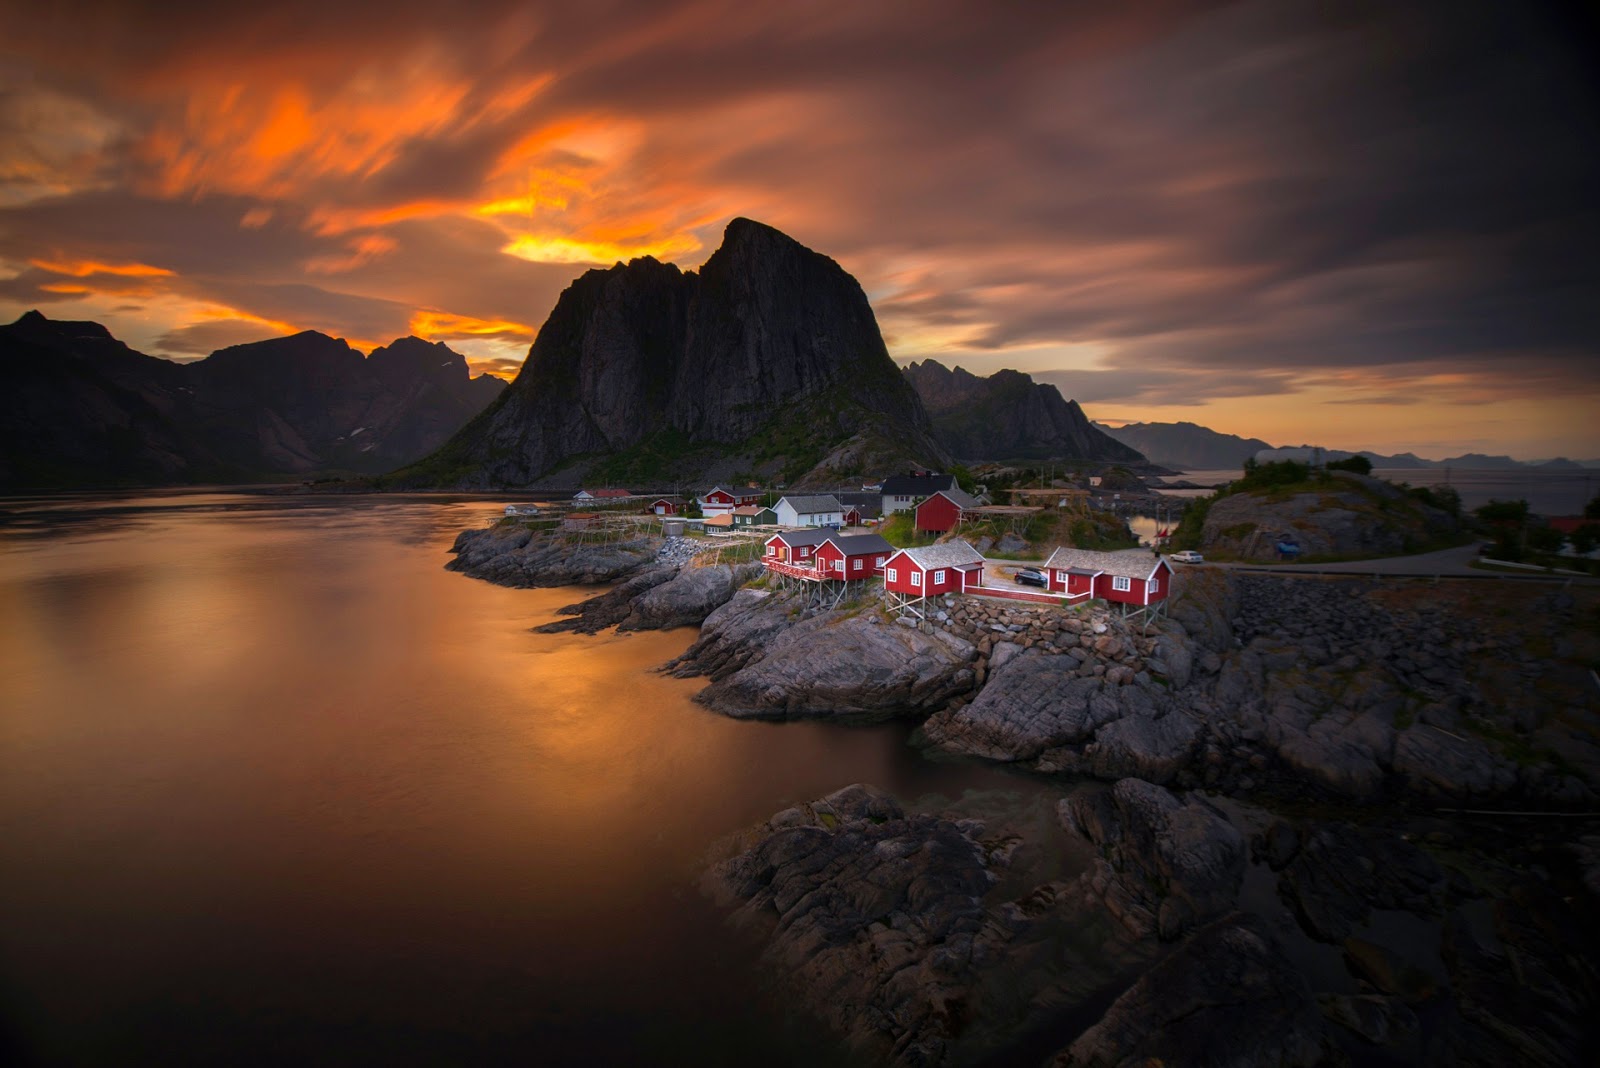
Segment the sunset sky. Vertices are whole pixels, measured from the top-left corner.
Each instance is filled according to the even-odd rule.
[[[1273,441],[1447,456],[1467,451],[1600,458],[1600,66],[1595,23],[1579,3],[1367,2],[791,2],[380,3],[281,0],[236,13],[214,3],[0,4],[0,320],[36,307],[55,318],[96,318],[140,351],[187,360],[230,344],[311,328],[366,349],[410,332],[447,343],[509,379],[561,289],[585,268],[643,255],[698,267],[733,216],[759,218],[837,260],[865,286],[895,359],[1030,371],[1104,420],[1185,420]]]

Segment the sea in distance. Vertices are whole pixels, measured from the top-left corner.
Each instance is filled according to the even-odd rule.
[[[274,491],[177,491],[0,499],[0,1062],[8,1064],[839,1064],[839,1051],[784,1012],[784,996],[697,884],[716,842],[785,808],[858,781],[879,784],[907,802],[992,790],[1036,797],[1043,785],[988,765],[925,760],[901,726],[857,728],[730,721],[690,702],[701,681],[673,679],[654,670],[692,642],[694,630],[590,637],[531,633],[586,591],[505,589],[442,570],[455,533],[499,517],[505,499],[386,495],[337,497]]]

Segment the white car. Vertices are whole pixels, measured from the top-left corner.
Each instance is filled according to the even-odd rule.
[[[1202,554],[1198,552],[1190,550],[1185,550],[1171,554],[1169,559],[1176,562],[1188,564],[1199,564],[1204,562],[1204,558]]]

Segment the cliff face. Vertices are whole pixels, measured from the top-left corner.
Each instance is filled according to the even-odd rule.
[[[598,478],[641,481],[726,477],[738,471],[775,477],[800,485],[917,462],[938,464],[947,458],[930,436],[922,404],[894,369],[861,286],[834,262],[763,224],[738,218],[728,225],[722,245],[697,274],[647,257],[582,275],[561,295],[506,396],[426,461],[396,475],[401,483],[476,486],[563,484]]]
[[[907,365],[905,373],[931,415],[936,439],[959,458],[975,460],[1076,459],[1104,462],[1141,462],[1144,458],[1139,451],[1112,438],[1090,423],[1075,401],[1065,400],[1054,385],[1035,383],[1028,374],[1006,369],[982,379],[959,367],[951,370],[932,360]]]
[[[342,341],[313,332],[228,348],[189,365],[138,354],[97,323],[54,321],[32,311],[0,331],[0,439],[5,445],[0,486],[35,487],[240,480],[336,472],[378,473],[435,448],[503,390],[505,385],[487,375],[472,380],[463,357],[444,346],[406,337],[366,358]]]

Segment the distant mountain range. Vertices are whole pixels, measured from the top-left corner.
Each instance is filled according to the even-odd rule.
[[[727,226],[721,245],[697,273],[645,257],[581,275],[560,295],[514,382],[500,399],[431,456],[388,479],[394,485],[477,487],[570,486],[595,480],[626,485],[719,480],[747,475],[803,487],[880,475],[914,465],[944,465],[950,455],[934,441],[925,407],[890,358],[861,285],[832,260],[761,223],[737,218]]]
[[[1248,459],[1308,458],[1316,451],[1326,460],[1335,461],[1358,455],[1366,458],[1378,469],[1426,469],[1431,468],[1577,470],[1600,468],[1600,459],[1576,461],[1563,458],[1541,461],[1518,461],[1508,456],[1471,453],[1440,460],[1430,460],[1408,453],[1386,455],[1368,451],[1353,452],[1308,445],[1275,447],[1262,440],[1221,433],[1189,422],[1170,423],[1130,423],[1118,428],[1095,423],[1095,428],[1125,444],[1138,449],[1155,464],[1184,470],[1236,470]],[[1278,454],[1259,457],[1261,453]]]
[[[1065,400],[1054,385],[1037,383],[1027,374],[1007,369],[982,378],[959,367],[952,370],[933,360],[911,363],[903,370],[931,417],[935,439],[957,457],[966,460],[1079,460],[1122,463],[1143,463],[1142,451],[1117,440],[1089,422],[1075,401]]]
[[[471,377],[464,357],[443,345],[407,336],[364,357],[343,341],[313,331],[227,348],[193,363],[181,364],[135,352],[98,323],[52,320],[33,310],[0,330],[0,487],[11,489],[233,481],[384,472],[427,453],[503,392],[505,384],[489,375]]]

